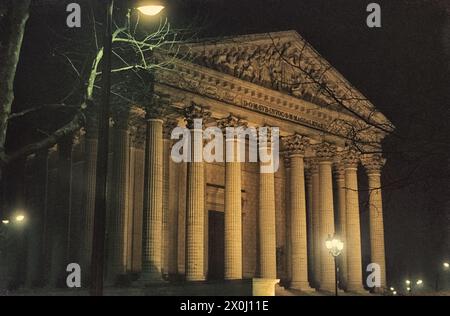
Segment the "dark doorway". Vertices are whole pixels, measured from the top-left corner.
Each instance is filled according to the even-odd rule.
[[[208,252],[208,280],[224,280],[224,213],[215,211],[209,211],[209,217]]]

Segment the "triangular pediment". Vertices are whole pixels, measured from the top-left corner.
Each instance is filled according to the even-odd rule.
[[[377,111],[375,107],[334,68],[295,31],[288,31],[284,32],[269,33],[212,39],[208,39],[188,44],[191,62],[260,86],[281,92],[289,95],[315,104],[333,111],[343,112],[371,124],[381,126],[385,131],[393,130],[393,126],[381,112]]]

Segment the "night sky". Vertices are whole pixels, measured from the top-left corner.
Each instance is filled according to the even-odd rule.
[[[410,274],[423,277],[427,285],[433,283],[438,264],[449,251],[444,245],[446,227],[443,218],[444,208],[448,202],[450,177],[448,168],[449,154],[449,113],[450,7],[449,1],[401,0],[390,1],[338,0],[187,0],[174,1],[167,13],[170,22],[176,27],[193,29],[197,37],[260,33],[271,31],[296,30],[379,109],[390,119],[397,128],[395,134],[387,139],[384,147],[388,161],[384,174],[384,203],[388,278],[395,283]],[[65,17],[64,7],[33,6],[24,41],[24,45],[16,79],[16,99],[13,112],[32,105],[55,102],[70,86],[74,77],[66,67],[61,67],[61,57],[54,54],[55,48],[65,41],[64,36],[89,37],[85,28],[61,31]],[[68,116],[63,113],[51,121],[46,113],[25,120],[14,122],[8,136],[8,147],[12,148],[37,137]],[[366,5],[371,2],[380,3],[382,10],[382,29],[369,29],[366,25]],[[367,206],[362,198],[362,222],[367,226]],[[367,261],[368,249],[365,243],[363,253]],[[90,10],[83,5],[83,13]],[[361,174],[361,184],[366,181]],[[366,241],[368,231],[363,231]]]

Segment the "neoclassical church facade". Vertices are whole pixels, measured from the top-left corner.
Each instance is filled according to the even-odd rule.
[[[133,275],[138,283],[157,283],[240,280],[248,280],[273,287],[280,280],[284,287],[306,292],[316,289],[333,292],[336,272],[333,259],[324,245],[329,236],[338,236],[345,245],[339,260],[340,287],[350,292],[364,292],[361,246],[361,226],[358,196],[358,168],[365,170],[368,180],[371,261],[380,266],[381,289],[386,287],[386,273],[381,185],[381,170],[385,161],[382,157],[381,142],[392,130],[392,124],[359,92],[294,31],[214,39],[188,44],[189,58],[173,60],[168,68],[155,72],[155,94],[164,96],[167,101],[148,108],[131,107],[129,111],[116,113],[112,119],[108,182],[108,205],[106,279],[108,284],[115,284],[127,275]],[[67,263],[76,262],[81,265],[84,280],[88,278],[93,222],[97,141],[95,124],[90,124],[80,132],[47,151],[36,154],[28,161],[30,184],[27,193],[33,225],[28,236],[26,284],[57,286],[64,283]],[[262,173],[258,162],[174,162],[170,155],[173,144],[171,133],[176,126],[192,128],[193,120],[202,118],[205,127],[271,126],[279,128],[281,139],[280,165],[276,173]]]

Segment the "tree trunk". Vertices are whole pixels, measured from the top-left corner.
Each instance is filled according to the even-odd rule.
[[[20,54],[25,27],[27,21],[29,16],[29,12],[30,0],[16,0],[10,1],[2,7],[7,10],[1,12],[7,14],[1,17],[3,19],[9,19],[9,24],[7,30],[7,41],[1,45],[0,50],[0,180],[2,175],[2,169],[6,158],[5,149],[5,145],[8,120],[11,111],[11,107],[14,97],[13,85]]]

